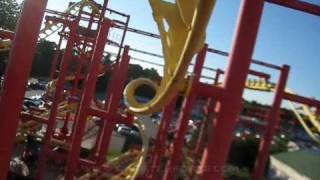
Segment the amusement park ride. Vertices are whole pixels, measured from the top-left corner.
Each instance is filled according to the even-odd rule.
[[[267,117],[267,125],[261,142],[254,172],[252,178],[256,180],[262,179],[272,140],[279,122],[280,107],[283,100],[290,102],[299,122],[316,142],[320,143],[320,124],[318,116],[320,115],[320,101],[302,96],[285,89],[290,69],[288,65],[279,66],[251,59],[265,2],[272,3],[319,16],[320,6],[296,0],[242,0],[240,11],[231,54],[210,48],[205,42],[205,32],[215,4],[215,0],[205,0],[197,1],[177,0],[173,3],[161,0],[149,0],[160,35],[150,33],[128,27],[130,16],[107,8],[108,0],[101,5],[91,0],[83,0],[70,4],[66,11],[60,12],[46,9],[47,0],[25,0],[16,32],[0,30],[0,51],[11,51],[1,92],[0,107],[0,134],[1,140],[0,155],[0,179],[6,179],[9,169],[14,147],[26,141],[26,137],[33,137],[41,143],[36,168],[36,179],[46,179],[49,164],[54,160],[60,162],[59,166],[63,166],[62,177],[68,180],[79,179],[176,179],[181,167],[188,163],[191,170],[184,172],[189,179],[221,179],[235,128],[242,105],[242,95],[245,88],[261,91],[275,92],[273,103]],[[132,49],[124,43],[127,31],[161,39],[165,63],[161,83],[157,84],[149,79],[139,78],[126,85],[130,51],[143,51]],[[44,39],[57,32],[60,37],[53,62],[49,86],[45,94],[45,109],[32,108],[20,112],[36,46],[39,39]],[[141,150],[133,150],[111,160],[107,158],[111,136],[116,124],[134,125],[138,127],[143,144]],[[209,134],[202,124],[195,148],[186,155],[185,138],[192,109],[199,97],[208,99],[204,109],[203,124],[211,125]],[[207,52],[229,57],[229,63],[227,71],[217,70],[213,84],[206,84],[200,81],[202,71]],[[158,133],[153,145],[149,147],[149,141],[144,132],[146,127],[138,118],[140,114],[148,115],[163,111]],[[83,138],[87,132],[86,125],[95,119],[100,122],[94,147],[90,151],[90,155],[84,157],[80,156]],[[167,148],[168,131],[178,96],[183,96],[184,100],[178,120],[173,142]],[[104,103],[96,99],[95,94],[96,82],[105,72],[112,72]],[[152,86],[157,91],[153,99],[146,103],[141,103],[135,99],[135,91],[142,85]],[[278,83],[270,83],[270,74],[248,69],[251,62],[280,72]],[[111,65],[103,62],[106,44],[119,48],[115,60]],[[122,37],[119,42],[114,41],[108,36],[111,29],[118,29],[122,31]],[[187,72],[194,55],[196,58],[192,74]],[[124,21],[109,18],[110,12],[123,17]],[[77,70],[70,72],[68,65],[73,62],[77,62]],[[307,119],[301,116],[300,109],[291,102],[301,104]],[[120,107],[121,98],[125,99],[127,107],[124,109]],[[247,75],[256,76],[259,80],[247,80]],[[219,83],[219,77],[225,73],[224,83]],[[66,82],[72,82],[72,88],[66,89]],[[162,158],[166,154],[168,161],[163,165]],[[64,123],[62,128],[57,127],[57,121]],[[161,166],[165,165],[164,174],[160,172]],[[44,27],[40,29],[45,12]],[[46,131],[40,131],[44,126]],[[315,127],[310,129],[310,124]]]

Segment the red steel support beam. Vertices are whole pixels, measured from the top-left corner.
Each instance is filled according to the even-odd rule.
[[[179,120],[178,131],[176,134],[173,144],[173,151],[169,160],[166,167],[165,172],[163,179],[166,180],[171,180],[176,179],[175,177],[176,173],[180,166],[183,155],[182,153],[185,140],[185,136],[188,130],[188,125],[192,110],[193,105],[196,103],[197,94],[195,91],[195,86],[196,84],[192,82],[197,82],[200,80],[202,68],[204,63],[207,51],[207,45],[205,45],[198,55],[195,63],[191,88],[190,91],[186,97],[184,103],[182,107],[182,111],[180,114]]]
[[[158,175],[157,173],[159,173],[161,165],[160,165],[162,157],[165,152],[166,148],[166,143],[168,136],[169,129],[172,118],[173,113],[175,109],[176,105],[177,98],[174,98],[164,109],[157,135],[154,147],[154,151],[151,155],[150,166],[151,166],[147,172],[146,173],[146,179],[153,180],[153,179],[157,179]]]
[[[278,70],[282,69],[281,68],[281,67],[276,65],[265,62],[258,60],[252,59],[251,63],[252,62],[254,64],[270,68]],[[229,53],[224,51],[219,50],[211,48],[208,48],[208,52],[217,54],[223,56],[229,56]]]
[[[32,64],[39,32],[47,3],[47,0],[24,0],[23,7],[16,31],[12,49],[10,53],[8,66],[6,70],[2,95],[0,102],[0,136],[2,140],[0,150],[0,179],[6,179],[14,143],[16,138],[16,133],[21,109],[28,79]]]
[[[267,120],[268,124],[266,128],[266,131],[263,138],[261,144],[260,142],[260,147],[259,152],[257,157],[255,170],[253,176],[253,180],[262,180],[263,178],[267,160],[268,160],[270,147],[276,128],[279,123],[279,120],[281,108],[281,104],[283,99],[284,93],[288,78],[289,71],[290,67],[286,65],[284,65],[281,71],[279,82],[277,85],[274,98],[272,107],[268,115]]]
[[[201,82],[195,82],[196,86],[195,87],[195,92],[196,90],[197,94],[201,94],[201,96],[206,97],[212,97],[216,99],[220,99],[221,96],[223,92],[223,88],[218,86],[208,85],[210,84],[205,84]]]
[[[5,29],[0,29],[0,38],[7,39],[9,39],[13,40],[14,38],[14,32],[13,31],[3,30]]]
[[[201,123],[200,130],[196,144],[194,152],[193,162],[191,171],[189,179],[193,179],[197,172],[197,169],[199,165],[199,160],[201,160],[201,157],[205,148],[205,141],[207,137],[208,133],[207,130],[209,122],[213,117],[215,108],[217,103],[217,100],[219,99],[212,98],[208,98],[207,102],[203,110],[205,116]],[[216,72],[215,80],[214,81],[214,85],[218,85],[220,77],[223,72],[219,68]]]
[[[265,73],[253,70],[249,70],[249,74],[255,76],[266,79],[267,80],[271,79],[270,78],[270,75]]]
[[[124,89],[128,71],[129,63],[130,59],[129,52],[130,47],[125,45],[124,50],[122,57],[122,60],[118,63],[116,68],[112,75],[112,76],[111,85],[112,89],[108,89],[110,93],[109,95],[108,93],[109,99],[109,101],[105,101],[108,103],[106,107],[107,107],[107,112],[112,114],[114,113],[118,113],[119,104],[122,96],[123,89]],[[106,155],[108,151],[111,138],[113,130],[115,127],[116,123],[121,123],[118,119],[114,118],[109,118],[111,119],[104,119],[103,124],[101,135],[102,138],[99,139],[98,159],[97,162],[99,164],[101,164],[105,162]]]
[[[86,125],[86,121],[88,116],[88,112],[92,101],[94,97],[95,89],[96,82],[98,78],[98,74],[97,74],[101,60],[103,56],[104,49],[107,39],[108,32],[111,25],[109,20],[104,20],[99,30],[99,33],[96,42],[91,62],[88,74],[86,80],[83,92],[83,97],[80,103],[78,111],[76,116],[75,129],[73,134],[71,147],[69,153],[67,160],[66,174],[65,179],[68,180],[73,180],[77,170],[79,157],[81,148],[82,140]]]
[[[200,167],[200,180],[217,180],[221,179],[226,159],[228,155],[231,142],[233,138],[233,133],[241,108],[242,100],[242,96],[245,86],[245,84],[249,70],[251,60],[254,49],[264,5],[264,0],[242,0],[239,17],[237,24],[237,28],[233,42],[233,46],[229,58],[229,65],[224,84],[224,91],[220,100],[217,105],[219,112],[213,122],[214,130],[212,134],[209,138],[208,145],[203,155]]]
[[[279,5],[285,7],[300,11],[311,14],[313,15],[320,16],[320,6],[318,5],[313,4],[299,0],[264,0],[267,2]]]
[[[124,42],[126,35],[128,27],[129,22],[130,20],[130,16],[126,16],[127,19],[126,20],[123,31],[122,36],[122,37],[119,47],[118,54],[116,59],[116,63],[118,63],[121,55],[122,48],[124,44]]]
[[[250,68],[249,73],[249,74],[257,77],[263,78],[267,80],[269,80],[271,76],[269,74],[254,70],[251,70]],[[224,71],[219,69],[216,71],[219,71],[220,75],[225,73],[224,72]],[[281,68],[278,69],[281,70]],[[268,65],[267,67],[269,67]]]
[[[20,116],[21,120],[26,121],[35,121],[39,123],[46,124],[48,123],[48,120],[40,116],[38,116],[33,114],[27,113],[22,112]]]
[[[41,150],[38,164],[37,177],[38,180],[42,180],[43,178],[47,163],[47,154],[49,150],[51,141],[51,138],[54,133],[57,117],[59,104],[62,100],[65,81],[66,73],[67,75],[67,70],[73,51],[73,46],[76,40],[76,30],[78,26],[79,21],[76,21],[71,24],[70,31],[70,36],[68,40],[66,50],[64,54],[60,70],[59,77],[56,84],[53,102],[51,108],[45,135],[43,140],[43,144]]]
[[[206,106],[204,107],[205,113],[204,119],[202,120],[202,124],[201,124],[198,137],[195,148],[194,153],[193,159],[192,170],[190,175],[190,179],[193,179],[196,174],[198,170],[199,162],[200,159],[201,161],[201,157],[205,148],[205,141],[207,137],[208,133],[207,128],[208,130],[209,121],[213,118],[214,112],[214,110],[216,106],[216,102],[213,98],[209,98],[211,99],[208,99]]]
[[[320,107],[320,101],[315,99],[310,98],[302,96],[289,93],[285,92],[284,95],[284,99],[295,102],[308,105],[308,106],[315,107]]]

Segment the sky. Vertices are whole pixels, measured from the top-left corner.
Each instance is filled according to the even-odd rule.
[[[287,87],[291,90],[301,95],[320,99],[320,73],[319,69],[320,65],[320,17],[315,16],[267,3],[266,2],[260,27],[253,58],[278,65],[288,64],[291,68]],[[211,18],[207,31],[207,37],[206,42],[213,48],[229,52],[232,45],[232,40],[240,4],[240,0],[217,0],[216,6]],[[151,9],[147,0],[109,0],[109,8],[131,15],[129,26],[150,32],[158,33],[157,27],[153,19]],[[139,35],[128,33],[124,42],[134,48],[140,49],[158,54],[162,54],[160,40],[150,38]],[[246,99],[253,100],[268,104],[272,102],[273,94],[257,92],[246,90],[244,96]],[[220,68],[225,69],[228,64],[226,57],[209,54],[206,59],[205,65],[214,68]],[[49,0],[47,8],[62,11],[66,9],[69,0]],[[279,73],[273,70],[259,67],[256,65],[251,65],[251,69],[258,70],[272,74],[272,81],[277,81]],[[134,57],[146,59],[163,64],[163,60],[148,56],[135,53],[131,53]],[[157,69],[161,72],[161,68],[144,64],[140,62],[132,60],[132,63],[139,63],[145,67],[153,67]],[[214,76],[214,72],[204,71],[203,74],[207,76]],[[320,5],[320,0],[307,0],[310,2]],[[120,32],[115,31],[113,36],[116,40]],[[103,0],[97,0],[100,4]]]

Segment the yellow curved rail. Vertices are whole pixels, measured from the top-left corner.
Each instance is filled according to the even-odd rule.
[[[110,160],[107,164],[107,166],[112,168],[119,169],[123,168],[121,163],[125,161],[132,161],[127,167],[118,174],[112,175],[107,172],[101,172],[101,170],[97,169],[94,170],[89,173],[86,174],[79,178],[80,179],[104,179],[99,177],[105,175],[109,178],[107,179],[116,180],[135,180],[142,168],[148,152],[149,141],[147,136],[145,132],[145,127],[143,123],[143,122],[138,119],[135,119],[133,124],[137,127],[140,133],[142,140],[142,150],[138,152],[139,151],[134,151],[126,153],[120,156],[114,158]]]
[[[132,94],[135,94],[136,88],[138,87],[139,81],[134,81],[128,84],[124,93],[127,98],[128,108],[132,113],[149,114],[158,111],[169,102],[171,98],[175,95],[181,85],[182,82],[185,77],[188,67],[195,53],[197,53],[203,46],[205,38],[205,31],[215,4],[215,0],[196,0],[192,1],[188,0],[177,0],[176,3],[171,3],[160,0],[149,0],[151,7],[152,7],[154,19],[157,23],[160,34],[165,62],[163,78],[158,89],[156,89],[156,95],[152,100],[145,104],[141,104],[137,102]]]
[[[78,2],[73,4],[66,9],[63,13],[68,14],[75,15],[80,12],[78,11],[82,8],[87,7],[91,9],[94,14],[99,14],[99,9],[96,4],[92,1],[88,0],[82,0]],[[44,34],[44,36],[40,39],[44,39],[47,38],[51,35],[58,31],[58,30],[62,28],[62,24],[56,23],[46,23],[44,28],[42,30],[41,28],[40,34]],[[65,17],[60,15],[59,17],[64,19]]]
[[[313,126],[314,126],[317,133],[315,133],[311,130],[311,129],[307,124],[305,119],[303,119],[303,118],[297,110],[291,101],[288,101],[289,105],[291,109],[294,113],[297,119],[309,136],[316,142],[320,144],[320,136],[316,134],[320,134],[320,122],[318,121],[316,116],[315,116],[307,105],[303,105],[301,109],[305,112],[304,113],[308,118]],[[264,91],[269,92],[274,91],[275,85],[273,84],[271,84],[265,81],[256,81],[249,80],[246,84],[246,88],[248,89],[260,91]],[[294,92],[287,89],[286,92],[290,93],[291,94],[295,94]]]
[[[111,180],[120,180],[118,179],[125,180],[135,180],[141,170],[144,162],[146,158],[148,152],[148,148],[149,144],[148,138],[145,131],[145,127],[143,123],[143,122],[138,119],[137,118],[134,122],[134,124],[139,130],[142,140],[142,149],[138,156],[126,169],[119,174],[112,177]]]
[[[292,102],[288,101],[289,104],[295,115],[302,126],[310,137],[316,142],[320,144],[320,137],[318,136],[314,133],[312,131],[308,126],[305,121],[300,114],[296,109]]]

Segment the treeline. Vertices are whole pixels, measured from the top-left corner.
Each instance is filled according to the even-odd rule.
[[[54,57],[56,44],[54,42],[44,41],[40,41],[37,46],[37,51],[35,55],[35,60],[34,58],[32,69],[31,76],[35,78],[41,78],[45,79],[49,78],[51,69],[52,62]],[[128,70],[128,75],[127,84],[130,80],[138,78],[143,77],[149,78],[156,81],[160,80],[160,76],[156,70],[152,68],[144,68],[137,64],[130,64]],[[104,75],[100,77],[98,81],[96,86],[97,92],[105,92],[109,82],[110,78],[112,78],[112,72],[107,71]],[[139,88],[137,91],[137,95],[138,95],[150,98],[154,96],[154,91],[150,88],[146,87],[144,88]],[[106,56],[105,58],[106,64],[111,63],[110,56]],[[75,69],[74,67],[70,69]]]
[[[251,116],[250,111],[261,111],[261,112],[265,111],[265,118],[267,118],[267,116],[271,108],[271,106],[269,105],[262,104],[256,101],[250,101],[244,100],[244,102],[241,114]],[[280,121],[281,127],[288,128],[292,126],[292,125],[296,119],[296,117],[293,111],[289,109],[285,108],[281,108],[280,115],[280,119],[283,121]],[[304,117],[304,115],[302,114],[300,115]]]

